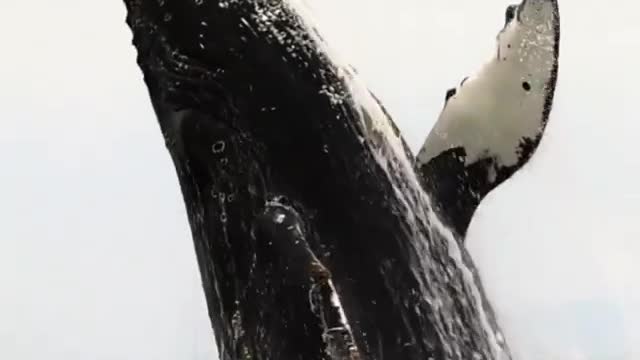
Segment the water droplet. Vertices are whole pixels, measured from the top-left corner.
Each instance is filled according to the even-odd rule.
[[[212,152],[217,154],[223,152],[225,149],[226,145],[224,141],[220,140],[215,142],[212,147]]]
[[[227,217],[226,213],[222,213],[220,216],[220,220],[222,223],[226,223],[228,219],[227,218]]]
[[[203,0],[195,0],[195,4],[199,6],[203,4]]]
[[[172,20],[172,14],[170,13],[165,13],[164,18],[163,18],[165,22],[168,22]]]
[[[242,318],[240,313],[237,309],[232,318],[232,325],[235,339],[238,339],[243,336],[244,332],[244,330],[242,326]]]
[[[222,158],[221,160],[221,164],[223,165],[227,165],[228,163],[228,159],[226,158]]]

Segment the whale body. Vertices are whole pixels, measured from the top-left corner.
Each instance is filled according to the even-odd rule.
[[[463,169],[485,159],[461,130],[454,144],[431,136],[417,161],[427,175],[424,189],[414,169],[416,162],[386,112],[350,69],[337,60],[305,16],[298,0],[234,1],[124,0],[140,66],[158,122],[176,169],[188,216],[209,313],[221,360],[252,359],[358,360],[367,359],[440,360],[509,359],[509,350],[487,301],[467,251],[435,215],[425,188],[443,205],[444,215],[460,211],[440,195],[443,184],[460,172],[436,166],[445,152],[461,147],[470,162],[462,161]],[[441,120],[443,129],[454,130],[458,120],[453,105],[467,92],[461,88],[450,96]],[[488,144],[497,164],[511,166],[507,150]],[[485,80],[470,78],[466,85],[493,81],[494,72]],[[530,80],[532,92],[538,90],[537,75]],[[464,101],[490,113],[497,110]],[[536,138],[534,131],[523,134]]]

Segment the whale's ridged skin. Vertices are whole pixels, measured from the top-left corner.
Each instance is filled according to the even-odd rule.
[[[447,92],[445,105],[434,127],[426,139],[417,157],[417,166],[421,171],[427,186],[446,222],[454,227],[457,233],[464,237],[473,212],[484,196],[508,178],[529,160],[540,141],[548,120],[553,101],[558,70],[560,30],[558,3],[551,0],[528,0],[517,6],[508,7],[507,21],[497,37],[496,52],[478,72],[464,79],[459,86]]]
[[[509,352],[486,302],[469,256],[450,230],[440,223],[414,170],[414,161],[385,111],[346,64],[339,61],[310,24],[299,2],[289,1],[125,0],[138,58],[165,141],[175,165],[187,209],[207,303],[221,359],[251,359],[435,359],[509,359]]]

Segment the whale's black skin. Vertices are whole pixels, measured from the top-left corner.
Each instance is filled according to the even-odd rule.
[[[464,240],[474,212],[487,194],[509,178],[529,161],[539,144],[546,128],[553,101],[558,71],[560,28],[557,0],[525,0],[521,4],[508,6],[505,12],[506,23],[498,36],[496,56],[475,75],[464,79],[457,88],[448,90],[445,97],[445,106],[434,128],[425,142],[416,159],[417,171],[421,173],[426,191],[430,194],[442,219]]]
[[[420,186],[405,147],[382,110],[370,95],[360,93],[321,47],[320,40],[285,1],[125,0],[138,58],[166,144],[174,162],[183,193],[210,316],[221,359],[403,359],[502,359],[511,357],[483,298],[482,289],[469,274],[475,270],[465,250],[439,225]]]

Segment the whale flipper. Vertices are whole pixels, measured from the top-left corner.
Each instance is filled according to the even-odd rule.
[[[459,86],[446,92],[444,107],[434,127],[424,143],[416,159],[416,166],[442,218],[464,239],[475,209],[488,193],[510,177],[529,160],[539,144],[547,123],[553,101],[558,69],[560,26],[557,0],[525,0],[520,4],[507,7],[504,27],[497,36],[497,53],[476,74],[464,79]]]

